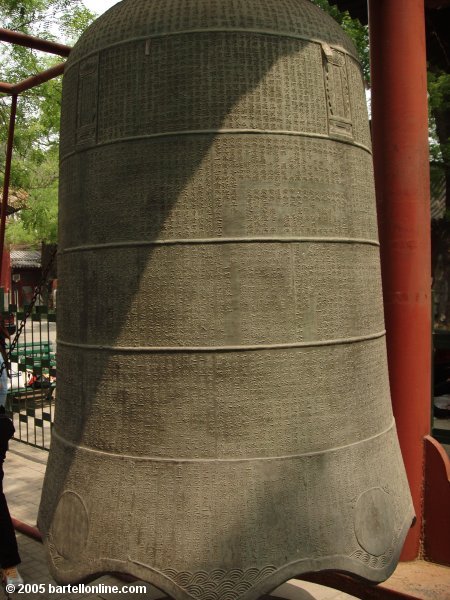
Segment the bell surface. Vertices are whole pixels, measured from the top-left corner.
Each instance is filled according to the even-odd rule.
[[[98,19],[79,40],[68,60],[64,76],[61,134],[58,330],[58,394],[55,422],[38,523],[44,535],[53,577],[61,583],[77,582],[107,571],[125,572],[147,581],[177,600],[255,600],[292,577],[310,571],[338,569],[378,583],[392,574],[414,514],[390,404],[370,137],[362,74],[354,46],[336,23],[308,0],[124,0]]]

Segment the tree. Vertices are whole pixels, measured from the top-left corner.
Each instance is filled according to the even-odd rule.
[[[428,80],[429,103],[430,113],[430,153],[431,163],[434,168],[434,173],[438,176],[445,177],[446,183],[446,209],[445,220],[450,223],[450,73],[446,72],[438,65],[429,63]]]
[[[19,95],[10,188],[23,190],[28,194],[27,207],[7,222],[7,239],[14,243],[25,243],[38,245],[41,241],[55,242],[57,237],[58,148],[61,94],[61,76]],[[81,0],[0,0],[0,21],[3,27],[50,40],[72,45],[95,16],[86,8]],[[0,44],[0,81],[15,83],[60,62],[61,58],[15,45]],[[8,96],[0,98],[0,126],[4,132],[8,129],[10,100]],[[6,134],[1,137],[0,174],[4,172]]]
[[[445,212],[441,219],[433,219],[431,228],[432,246],[432,267],[436,325],[441,327],[450,328],[450,322],[450,74],[443,71],[439,66],[430,64],[428,75],[428,82],[430,117],[430,143],[431,175],[432,189],[445,189]]]
[[[341,11],[337,6],[330,4],[328,0],[312,0],[313,3],[332,16],[341,26],[355,44],[363,70],[364,77],[367,84],[370,82],[369,44],[369,38],[368,27],[364,25],[357,19],[352,18],[348,11]]]

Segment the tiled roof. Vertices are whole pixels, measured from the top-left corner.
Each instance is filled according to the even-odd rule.
[[[10,251],[11,265],[12,268],[41,268],[41,252],[37,250],[20,250],[14,249]]]

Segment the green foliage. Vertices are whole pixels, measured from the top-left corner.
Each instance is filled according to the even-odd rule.
[[[352,19],[348,11],[342,12],[335,6],[329,4],[328,0],[310,0],[316,5],[326,12],[337,21],[352,40],[356,47],[361,63],[363,69],[364,77],[368,84],[370,81],[369,48],[369,38],[368,27],[361,24],[358,19]]]
[[[58,151],[61,93],[61,76],[20,95],[18,101],[11,180],[11,188],[23,190],[28,193],[27,207],[12,219],[8,219],[7,238],[12,243],[56,242],[57,232]],[[72,45],[95,16],[86,8],[81,0],[0,0],[0,21],[3,27],[66,44]],[[15,83],[61,62],[62,58],[19,46],[5,43],[0,45],[0,81]],[[0,99],[0,179],[4,172],[6,136],[9,120],[10,98],[3,94]]]
[[[446,218],[450,223],[450,90],[450,74],[429,63],[428,78],[430,160],[432,167],[430,172],[432,190],[441,187],[443,181],[447,180],[447,205]],[[335,6],[330,4],[328,0],[310,0],[316,5],[320,7],[338,22],[352,39],[358,51],[366,81],[370,83],[369,44],[368,26],[363,26],[358,20],[351,18],[348,12],[342,12]]]
[[[445,165],[450,165],[450,140],[448,136],[444,139],[438,139],[438,133],[436,130],[436,115],[450,112],[450,74],[441,71],[433,72],[428,71],[428,84],[430,124],[430,151],[433,162]]]
[[[436,72],[428,72],[429,105],[431,110],[442,109],[450,110],[450,74],[442,71]]]
[[[31,247],[38,247],[38,242],[34,233],[26,229],[22,220],[14,220],[8,222],[6,231],[7,233],[7,240],[10,244],[27,245]]]
[[[73,44],[92,19],[93,15],[84,5],[82,0],[0,0],[0,13],[2,20],[2,26],[6,28],[68,44]]]
[[[432,189],[438,189],[441,182],[446,180],[447,189],[446,198],[446,208],[445,221],[450,222],[450,205],[449,203],[450,195],[448,187],[450,184],[450,74],[436,68],[434,71],[428,70],[429,117],[430,158],[432,167],[430,171]]]
[[[12,243],[29,243],[29,235],[33,236],[33,242],[57,243],[58,189],[58,147],[54,145],[44,153],[44,157],[40,156],[28,162],[28,170],[24,176],[27,180],[27,190],[29,194],[26,208],[21,211],[17,222],[21,227],[16,226],[10,234],[10,227],[8,227],[8,240]],[[26,240],[21,241],[17,239],[21,231],[25,232]],[[20,160],[18,166],[22,165]]]

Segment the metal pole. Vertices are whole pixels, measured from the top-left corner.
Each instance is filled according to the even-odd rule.
[[[11,84],[3,82],[0,82],[0,92],[6,93],[12,95],[17,95],[34,87],[50,80],[64,73],[65,63],[58,63],[58,64],[50,68],[35,75],[29,77],[15,84]]]
[[[15,85],[4,82],[0,82],[0,92],[8,94],[13,94],[14,92],[14,86]]]
[[[56,77],[63,74],[65,66],[65,63],[60,63],[48,69],[21,81],[17,84],[13,84],[12,94],[19,94]]]
[[[17,107],[17,100],[18,96],[14,94],[11,100],[11,106],[9,127],[7,144],[3,190],[0,225],[0,283],[2,279],[2,273],[5,233],[7,208],[8,204],[9,188],[14,136],[15,123]]]
[[[424,472],[424,438],[430,431],[431,389],[431,283],[430,220],[427,91],[424,0],[369,0],[369,21],[372,85],[372,109],[374,164],[381,249],[382,272],[390,381],[394,415],[396,419],[400,443],[417,516],[417,521],[408,536],[401,559],[412,560],[418,556],[422,527]]]
[[[71,47],[66,45],[53,42],[18,32],[2,28],[0,28],[0,41],[8,42],[34,49],[66,57],[70,54]]]

